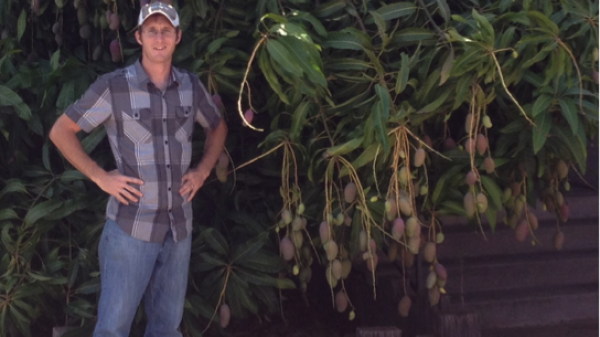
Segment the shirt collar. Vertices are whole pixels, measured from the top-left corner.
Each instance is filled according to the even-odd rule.
[[[151,83],[147,74],[145,70],[141,64],[141,56],[134,64],[135,69],[138,82],[140,86],[145,87],[150,83]],[[174,84],[177,86],[180,85],[182,77],[182,73],[175,68],[176,67],[171,66],[169,82],[166,87],[169,87]]]

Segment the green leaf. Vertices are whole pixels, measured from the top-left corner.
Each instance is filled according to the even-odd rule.
[[[101,288],[100,278],[97,277],[87,281],[79,286],[75,291],[76,294],[88,294],[99,293]]]
[[[244,244],[237,246],[232,256],[231,261],[233,263],[237,261],[244,261],[252,258],[252,256],[260,250],[268,240],[268,232],[263,232],[257,236],[245,242]]]
[[[59,66],[60,56],[60,49],[57,49],[52,55],[50,61],[51,66],[53,71],[55,71],[57,70]]]
[[[527,126],[526,122],[522,119],[518,118],[520,119],[516,119],[510,123],[500,130],[501,133],[508,134],[519,133],[523,131]]]
[[[545,30],[548,33],[554,36],[558,36],[560,31],[557,25],[545,15],[537,11],[528,11],[527,14],[528,17],[536,22],[538,26]]]
[[[213,54],[219,50],[223,44],[224,43],[230,39],[226,37],[222,37],[212,41],[208,46],[207,49],[207,55],[209,55]]]
[[[366,148],[361,155],[355,159],[352,163],[353,168],[357,170],[358,169],[374,161],[377,154],[377,149],[380,145],[376,143],[373,143]]]
[[[389,140],[387,134],[387,130],[386,126],[389,116],[389,110],[390,109],[386,110],[386,104],[382,100],[378,100],[372,107],[371,116],[375,130],[375,134],[376,138],[381,145],[386,155],[389,152],[390,148]]]
[[[277,278],[264,274],[255,272],[247,271],[241,268],[239,268],[234,271],[238,276],[246,281],[251,284],[275,287],[279,289],[295,289],[296,287],[294,283],[290,279],[284,278]]]
[[[312,12],[313,15],[318,18],[323,18],[328,17],[337,12],[343,9],[346,5],[346,1],[344,0],[333,0],[323,3]]]
[[[586,149],[576,136],[569,134],[568,133],[565,126],[562,125],[552,124],[551,133],[559,138],[567,147],[571,152],[574,158],[578,165],[583,171],[586,167]]]
[[[216,266],[224,266],[228,264],[221,258],[221,257],[214,254],[205,253],[201,253],[200,256],[202,260],[202,262],[204,262],[215,265]]]
[[[353,151],[359,147],[362,143],[363,139],[363,137],[359,137],[361,138],[355,138],[350,140],[345,143],[332,147],[328,148],[326,151],[326,156],[328,157],[339,156],[344,155]]]
[[[30,272],[29,275],[32,279],[37,281],[46,282],[52,280],[53,278],[52,276],[42,275],[36,273]]]
[[[489,223],[492,232],[495,232],[497,221],[497,210],[490,207],[488,207],[485,213]]]
[[[272,26],[269,30],[269,32],[278,34],[281,37],[291,37],[295,39],[301,40],[306,43],[313,44],[313,41],[311,37],[305,29],[299,25],[293,23],[287,22],[289,23],[283,23]]]
[[[252,285],[251,283],[250,288],[254,295],[267,306],[269,312],[274,313],[279,309],[279,302],[274,290],[272,287],[260,286]]]
[[[42,147],[42,159],[43,165],[45,169],[51,172],[51,166],[49,154],[49,144],[51,143],[46,142]]]
[[[292,58],[292,61],[299,65],[303,71],[314,85],[319,86],[323,88],[327,88],[327,82],[321,70],[321,59],[318,51],[313,43],[300,40],[294,37],[287,36],[278,38],[278,41],[289,51]]]
[[[512,41],[514,37],[516,28],[515,26],[511,26],[506,29],[502,35],[500,45],[501,48],[507,48],[513,45]]]
[[[16,93],[6,86],[0,85],[0,106],[13,106],[16,110],[19,117],[27,121],[29,121],[31,117],[31,111],[28,105],[24,103],[20,96],[16,94]]]
[[[214,310],[204,299],[199,296],[194,294],[186,295],[186,299],[185,308],[192,308],[193,310],[207,319],[211,319],[213,314]]]
[[[336,59],[332,59],[326,63],[325,67],[329,70],[357,70],[361,71],[373,68],[373,66],[368,62],[353,58],[338,58]]]
[[[427,113],[435,111],[437,109],[444,103],[451,92],[451,90],[446,90],[446,92],[440,96],[434,101],[430,103],[420,110],[419,111],[418,113]]]
[[[327,35],[327,31],[320,21],[312,15],[308,13],[304,12],[299,12],[289,20],[299,19],[310,23],[316,32],[322,37],[326,37]]]
[[[15,323],[18,327],[20,332],[26,335],[28,337],[32,335],[29,331],[29,327],[31,319],[29,318],[24,314],[20,312],[20,311],[16,306],[12,305],[13,306],[9,306],[9,313],[13,318],[13,323]]]
[[[578,124],[579,121],[577,108],[573,100],[569,100],[559,99],[559,104],[561,108],[561,112],[567,121],[570,127],[573,134],[577,134]]]
[[[66,182],[68,181],[72,181],[83,180],[87,178],[79,171],[77,170],[68,170],[66,171],[65,171],[61,174],[59,179]]]
[[[228,255],[229,251],[229,247],[225,239],[220,232],[213,228],[209,228],[204,230],[200,235],[205,243],[211,247],[214,251],[221,255]]]
[[[301,78],[303,72],[300,66],[291,59],[290,51],[285,48],[283,44],[276,39],[270,39],[267,43],[267,49],[271,57],[281,66],[290,71],[299,78]]]
[[[412,15],[418,7],[415,3],[405,2],[396,2],[388,5],[384,5],[375,11],[385,20],[390,20]],[[372,19],[367,19],[364,23],[373,23]]]
[[[377,96],[379,100],[382,104],[382,120],[388,121],[390,110],[392,102],[386,87],[385,87],[378,83],[378,84],[375,85],[375,91]]]
[[[17,26],[17,41],[20,41],[23,35],[26,28],[26,24],[27,18],[25,9],[22,9],[18,19]]]
[[[267,254],[267,253],[260,251],[254,253],[245,255],[243,259],[239,259],[238,264],[258,272],[267,273],[277,273],[283,269],[283,265],[280,257],[272,254],[272,253]]]
[[[2,221],[14,219],[18,219],[18,215],[14,210],[10,208],[8,208],[0,210],[0,221]]]
[[[454,98],[454,102],[452,110],[454,111],[455,110],[463,103],[471,85],[472,79],[473,78],[469,75],[464,75],[466,76],[461,76],[458,81],[456,87],[456,94]]]
[[[438,7],[440,15],[443,17],[446,22],[449,22],[451,19],[451,12],[448,5],[447,0],[436,0],[438,4]]]
[[[0,198],[1,198],[5,195],[12,193],[20,193],[27,194],[28,192],[22,180],[15,179],[11,179],[6,182],[6,183],[5,187],[0,191]]]
[[[439,213],[441,215],[454,215],[465,216],[464,206],[463,205],[461,201],[461,203],[453,201],[445,201],[441,203],[441,205]]]
[[[364,50],[365,47],[360,39],[350,34],[339,32],[330,32],[327,37],[322,44],[323,48],[330,48],[346,50]]]
[[[407,54],[403,52],[402,54],[401,52],[401,64],[400,69],[398,73],[396,81],[395,90],[396,94],[398,94],[402,93],[405,89],[408,82],[409,74],[410,71],[409,66],[409,59]]]
[[[70,80],[72,81],[68,81],[62,85],[62,88],[56,102],[56,106],[59,111],[64,111],[70,105],[75,101],[75,80]]]
[[[251,313],[256,314],[258,310],[258,307],[254,300],[250,297],[250,293],[248,283],[244,280],[240,278],[234,273],[232,273],[230,281],[227,288],[227,293],[232,295],[240,304],[251,312]]]
[[[188,4],[184,6],[179,10],[179,19],[180,23],[179,28],[182,32],[185,32],[189,27],[194,17],[194,5],[190,4]]]
[[[478,25],[482,30],[482,34],[484,38],[484,40],[489,46],[493,46],[494,41],[495,39],[495,35],[494,30],[492,26],[486,17],[478,13],[477,9],[473,8],[472,11],[472,16],[476,21]]]
[[[539,114],[541,113],[545,113],[548,108],[552,102],[553,98],[552,96],[543,94],[536,99],[532,111],[532,116],[535,117]]]
[[[269,84],[271,88],[279,97],[281,101],[287,104],[290,104],[289,100],[287,96],[282,90],[281,86],[273,69],[268,59],[267,53],[263,50],[260,50],[258,58],[259,67],[262,73]]]
[[[36,313],[36,311],[33,306],[24,301],[16,300],[17,301],[12,301],[12,304],[23,310],[29,317],[35,317]]]
[[[536,154],[541,150],[545,143],[549,132],[552,125],[551,114],[549,113],[541,113],[534,118],[535,128],[534,126],[532,130],[533,138],[533,146],[534,154]]]
[[[434,204],[438,202],[443,191],[447,190],[446,183],[449,179],[453,179],[460,171],[460,166],[456,165],[452,166],[440,177],[435,185],[434,191],[432,195],[432,200]]]
[[[378,28],[378,31],[380,36],[384,42],[387,40],[386,29],[387,31],[387,25],[385,20],[381,14],[380,14],[376,11],[370,11],[371,16],[373,17],[374,21]]]
[[[395,33],[392,38],[392,41],[396,43],[411,42],[418,42],[420,41],[434,39],[436,35],[433,31],[425,28],[407,28]]]
[[[485,190],[489,196],[495,209],[502,209],[503,206],[502,201],[502,191],[493,179],[485,175],[481,175],[481,181]]]
[[[50,214],[55,210],[61,206],[62,206],[63,202],[59,200],[48,200],[40,203],[36,205],[29,209],[24,219],[25,229],[35,224],[39,220]]]
[[[266,13],[261,19],[261,21],[264,21],[266,19],[271,19],[278,23],[287,23],[288,21],[288,19],[280,15],[273,13]]]
[[[295,110],[292,116],[292,121],[290,129],[290,140],[295,143],[300,142],[300,134],[302,129],[305,125],[306,119],[308,114],[312,107],[310,103],[304,100]]]
[[[59,220],[64,218],[75,212],[89,207],[91,202],[89,197],[80,197],[76,198],[70,199],[64,202],[61,206],[56,209],[50,214],[46,216],[46,220]]]
[[[448,79],[451,71],[454,59],[455,58],[454,49],[451,49],[450,52],[443,65],[442,68],[440,76],[440,86],[444,84]]]

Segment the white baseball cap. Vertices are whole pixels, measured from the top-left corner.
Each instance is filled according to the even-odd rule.
[[[138,22],[138,26],[142,26],[142,25],[146,19],[155,14],[159,14],[162,15],[168,19],[174,27],[179,27],[179,17],[177,12],[175,8],[170,5],[164,3],[159,1],[156,1],[149,4],[142,6],[139,16]]]

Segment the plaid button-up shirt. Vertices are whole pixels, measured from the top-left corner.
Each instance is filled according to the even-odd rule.
[[[140,179],[145,183],[139,187],[144,196],[136,203],[122,204],[114,197],[110,197],[107,207],[107,217],[115,221],[125,232],[138,239],[149,242],[163,242],[166,233],[171,229],[176,242],[182,240],[192,233],[192,207],[179,193],[182,177],[189,169],[192,153],[192,135],[194,122],[198,122],[204,128],[214,129],[220,124],[221,116],[211,97],[196,76],[172,67],[169,83],[164,91],[159,90],[150,81],[139,60],[130,66],[102,76],[89,88],[83,96],[64,112],[87,133],[104,124],[118,170],[123,175]]]

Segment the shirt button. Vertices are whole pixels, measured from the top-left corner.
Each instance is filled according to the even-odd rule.
[[[170,213],[172,213],[172,210],[170,209],[167,211]]]
[[[166,167],[170,169],[170,164],[167,164]]]
[[[168,143],[169,142],[165,140],[164,144],[165,143],[166,146]]]
[[[170,188],[169,186],[168,191],[171,191],[171,187]]]
[[[163,118],[163,122],[167,123],[166,122],[166,118]]]

